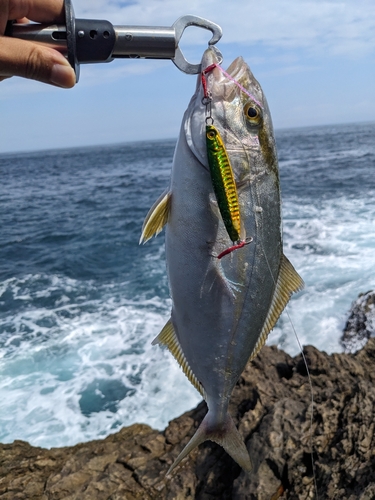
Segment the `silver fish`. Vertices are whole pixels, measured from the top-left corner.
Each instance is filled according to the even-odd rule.
[[[261,87],[242,58],[236,58],[225,73],[218,64],[219,58],[214,48],[208,48],[202,57],[202,69],[209,68],[205,77],[206,91],[199,76],[196,91],[184,115],[174,157],[170,187],[157,201],[147,215],[143,227],[141,241],[145,241],[166,227],[166,257],[172,304],[171,318],[153,343],[167,346],[191,382],[207,401],[208,411],[196,433],[177,458],[167,474],[171,472],[191,450],[206,440],[211,440],[221,445],[246,472],[252,470],[251,461],[243,439],[228,412],[228,406],[232,391],[248,361],[258,353],[292,294],[303,287],[303,281],[283,253],[282,247],[279,180],[276,148],[270,113]],[[228,236],[214,191],[208,163],[206,144],[206,123],[213,123],[222,138],[234,175],[241,219],[240,240],[235,246]]]

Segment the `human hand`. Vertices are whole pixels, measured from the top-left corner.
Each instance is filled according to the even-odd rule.
[[[13,76],[18,76],[36,80],[65,88],[72,88],[76,81],[75,74],[65,57],[56,50],[32,42],[4,36],[6,25],[9,20],[17,20],[17,22],[29,22],[29,20],[46,23],[64,22],[63,0],[0,0],[0,81]]]

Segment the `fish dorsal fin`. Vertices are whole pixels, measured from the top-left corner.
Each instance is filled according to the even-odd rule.
[[[186,359],[179,342],[173,326],[171,318],[170,318],[157,337],[153,340],[152,345],[160,344],[166,346],[177,361],[181,367],[183,371],[191,383],[200,393],[205,399],[205,391],[203,387],[194,374],[189,365]]]
[[[170,208],[171,192],[167,190],[162,193],[162,194],[156,201],[151,208],[145,218],[142,228],[142,232],[139,244],[144,243],[161,232],[163,228],[167,222]]]
[[[288,302],[292,294],[303,289],[304,285],[304,282],[285,255],[282,255],[280,270],[270,308],[260,336],[249,359],[251,360],[256,356],[265,343],[270,332],[274,327],[277,321]]]

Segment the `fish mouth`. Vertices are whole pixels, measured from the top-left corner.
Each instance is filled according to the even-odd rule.
[[[243,100],[250,98],[262,108],[264,103],[264,99],[263,92],[259,83],[254,76],[248,65],[245,61],[242,56],[235,58],[226,71],[220,64],[219,59],[213,47],[209,47],[204,53],[202,61],[202,70],[206,77],[207,83],[214,101],[218,101],[222,100],[230,102],[241,94]]]
[[[215,80],[225,79],[225,74],[226,73],[235,79],[240,78],[242,74],[249,70],[248,66],[244,60],[242,56],[237,57],[229,66],[225,73],[221,71],[217,71],[216,68],[212,69],[214,65],[220,66],[223,60],[223,57],[220,51],[215,46],[211,46],[204,52],[201,63],[202,71],[205,72],[208,68],[215,76]]]
[[[240,82],[244,87],[251,88],[255,86],[258,90],[259,84],[254,77],[248,65],[244,60],[242,56],[237,57],[229,66],[227,70],[225,70],[221,67],[222,55],[220,51],[215,47],[211,46],[204,52],[201,65],[203,74],[206,74],[206,78],[210,80],[212,88],[218,95],[222,94],[224,88],[226,88],[226,93]]]
[[[205,51],[202,57],[202,59],[201,64],[203,73],[207,68],[213,66],[211,65],[221,64],[223,60],[223,57],[220,51],[217,47],[213,46],[209,46]]]
[[[243,74],[249,71],[248,65],[247,65],[242,56],[239,56],[232,62],[226,71],[232,78],[236,80],[240,79]]]

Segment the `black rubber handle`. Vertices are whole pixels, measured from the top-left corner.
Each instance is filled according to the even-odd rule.
[[[116,39],[115,31],[112,24],[109,21],[102,20],[75,19],[75,34],[76,56],[79,63],[91,63],[102,62],[110,60]]]
[[[79,75],[79,65],[82,63],[93,63],[111,61],[111,57],[116,39],[115,31],[113,26],[109,21],[101,20],[75,19],[74,11],[71,0],[65,0],[65,12],[67,51],[68,60],[76,73],[76,80],[78,83]]]

